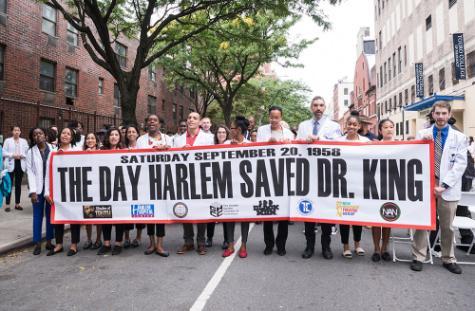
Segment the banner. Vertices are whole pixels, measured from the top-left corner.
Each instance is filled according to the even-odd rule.
[[[50,192],[55,203],[52,210],[52,222],[57,224],[64,223],[164,223],[285,220],[425,229],[435,229],[435,212],[433,193],[433,145],[428,141],[412,141],[408,142],[384,142],[362,143],[340,142],[320,142],[312,144],[296,142],[287,144],[275,143],[258,143],[242,145],[227,145],[196,147],[161,151],[149,150],[80,151],[64,153],[53,153],[49,165],[50,175]]]
[[[416,97],[421,98],[425,97],[424,96],[424,82],[423,67],[423,63],[415,63],[415,71],[416,91]]]
[[[465,80],[466,78],[465,54],[464,47],[464,40],[463,33],[457,33],[453,34],[454,56],[455,78],[455,79],[460,80]]]

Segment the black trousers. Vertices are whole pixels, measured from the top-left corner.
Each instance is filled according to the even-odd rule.
[[[461,242],[464,243],[470,243],[473,241],[474,235],[473,237],[473,232],[469,229],[459,229],[459,230],[461,237]],[[458,204],[456,212],[456,216],[467,217],[471,218],[471,214],[467,206],[463,206],[459,205]]]
[[[207,233],[206,235],[208,239],[212,240],[214,236],[215,228],[216,223],[214,222],[210,223],[207,223]],[[227,224],[228,223],[223,222],[222,225],[223,225],[223,229],[224,241],[227,242],[228,242],[228,236],[226,228]]]
[[[348,225],[340,225],[340,229],[341,241],[342,244],[348,244],[349,242],[350,226]],[[356,226],[352,225],[353,231],[353,239],[356,243],[361,241],[362,231],[362,226]]]
[[[184,239],[185,245],[194,245],[194,231],[193,224],[189,223],[183,223],[183,229],[184,233],[183,237]],[[197,229],[197,242],[198,246],[201,246],[205,245],[206,223],[199,223],[196,225]]]
[[[103,224],[102,227],[104,241],[109,241],[111,240],[112,228],[112,224]],[[122,242],[123,240],[124,228],[124,224],[116,224],[115,227],[116,238],[115,241],[118,242]]]
[[[76,224],[72,224],[70,225],[71,237],[71,242],[72,244],[76,244],[80,242],[80,229],[81,225]],[[65,227],[63,223],[58,225],[54,225],[54,229],[55,237],[56,244],[63,244],[64,235],[64,231]]]
[[[9,173],[12,184],[14,184],[15,188],[15,204],[19,204],[20,203],[21,195],[21,186],[23,175],[24,174],[21,168],[21,160],[15,160],[14,163],[14,171]],[[6,204],[9,205],[11,200],[11,193],[9,193],[6,197]]]
[[[145,228],[145,224],[125,224],[124,226],[124,230],[129,230],[129,231],[134,229],[134,227],[137,229],[143,229]]]
[[[285,246],[288,235],[288,225],[289,221],[278,221],[277,237],[274,240],[273,221],[264,222],[263,228],[264,236],[264,241],[266,245],[266,248],[273,248],[275,244],[278,249],[285,249]]]
[[[147,235],[151,236],[155,235],[158,237],[164,237],[165,235],[165,224],[147,224]]]
[[[307,243],[307,248],[312,249],[314,250],[316,237],[315,232],[316,223],[312,222],[306,222],[304,223],[305,229],[305,235]],[[321,241],[322,249],[326,249],[330,247],[331,239],[331,229],[333,225],[332,224],[320,223],[321,231],[322,229],[321,237]]]

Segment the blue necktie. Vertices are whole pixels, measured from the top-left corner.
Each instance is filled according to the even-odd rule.
[[[318,121],[314,121],[313,130],[313,132],[312,132],[314,136],[317,136],[318,135],[319,127],[319,123]]]

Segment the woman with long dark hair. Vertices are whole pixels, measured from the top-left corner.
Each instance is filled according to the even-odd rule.
[[[57,152],[69,152],[74,151],[74,146],[75,142],[74,138],[75,133],[73,129],[66,127],[61,130],[58,137],[58,145]],[[48,252],[47,256],[51,256],[63,251],[64,224],[59,224],[54,226],[56,245],[53,249]],[[76,224],[70,224],[71,238],[71,243],[70,248],[67,254],[69,256],[73,256],[77,254],[78,248],[77,246],[80,240],[80,225]],[[50,205],[54,204],[52,198],[50,198],[49,187],[45,187],[45,198]],[[49,169],[46,175],[45,184],[49,185],[50,175]],[[48,165],[51,160],[51,153],[48,158]]]
[[[104,255],[110,252],[113,255],[119,255],[122,251],[122,247],[124,228],[124,224],[115,224],[115,232],[116,236],[115,243],[114,247],[112,249],[111,244],[112,224],[103,224],[102,227],[104,242],[101,248],[98,250],[97,255]],[[104,139],[103,146],[100,150],[115,150],[122,149],[121,136],[121,131],[117,128],[110,128],[107,132]]]
[[[377,262],[382,259],[385,261],[391,261],[391,256],[387,250],[388,245],[391,231],[391,228],[376,227],[372,227],[372,233],[374,248],[374,252],[371,258],[373,262]],[[394,122],[389,119],[384,119],[379,122],[378,126],[379,136],[380,141],[394,141]]]
[[[231,140],[227,143],[239,145],[244,144],[251,142],[246,139],[247,132],[249,125],[249,121],[245,117],[241,116],[237,116],[231,125]],[[235,249],[234,248],[234,236],[235,222],[230,222],[226,224],[228,247],[223,253],[222,257],[227,257],[234,253]],[[247,250],[246,246],[249,230],[249,222],[241,222],[241,241],[242,243],[239,252],[239,258],[247,258]]]
[[[54,236],[54,231],[53,226],[50,221],[50,214],[51,206],[44,198],[45,187],[49,185],[45,184],[45,180],[47,169],[47,163],[49,154],[52,150],[52,146],[46,142],[46,130],[38,127],[31,129],[29,135],[30,145],[26,155],[26,168],[28,179],[29,196],[30,196],[33,208],[33,241],[35,245],[33,252],[34,255],[39,255],[41,251],[42,230],[43,218],[46,218],[46,249],[51,250],[55,248],[51,241]]]
[[[90,249],[95,250],[99,249],[102,245],[101,237],[102,229],[101,225],[95,225],[96,229],[96,239],[94,243],[92,243],[92,225],[88,224],[90,225],[86,225],[87,240],[82,249]],[[92,151],[99,150],[100,141],[98,137],[95,133],[91,132],[86,134],[82,148],[83,150],[88,151]]]
[[[145,224],[135,224],[135,228],[137,229],[137,234],[135,239],[134,239],[131,244],[130,239],[130,230],[134,230],[134,224],[126,224],[124,232],[125,237],[124,238],[124,248],[128,249],[127,248],[131,247],[135,248],[139,246],[141,241],[142,231],[145,227]],[[130,149],[137,149],[137,141],[139,137],[139,130],[137,126],[133,125],[130,125],[125,128],[125,132],[124,139],[125,148]]]

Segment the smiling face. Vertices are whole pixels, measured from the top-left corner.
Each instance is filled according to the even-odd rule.
[[[97,144],[96,136],[92,133],[90,133],[86,136],[85,140],[86,148],[91,149],[92,149],[96,148]]]
[[[358,131],[360,127],[360,123],[358,119],[356,117],[352,116],[350,116],[347,120],[346,125],[347,135],[350,136],[354,136],[358,134]]]
[[[12,132],[12,136],[16,139],[18,139],[20,137],[21,133],[20,127],[16,126],[14,128],[13,126]]]
[[[112,149],[117,148],[117,147],[121,140],[121,135],[119,130],[117,129],[115,129],[110,132],[109,141],[111,148]]]
[[[380,129],[380,135],[381,135],[383,140],[393,140],[394,136],[394,123],[388,120],[381,124]]]
[[[147,129],[149,133],[156,133],[160,128],[160,121],[157,115],[152,115],[149,115],[147,119]]]
[[[210,129],[212,125],[211,121],[210,119],[206,117],[201,120],[201,127],[204,131],[208,132]]]
[[[282,115],[281,111],[274,109],[275,110],[271,110],[269,114],[269,123],[270,123],[272,128],[275,129],[279,128],[281,127]]]
[[[311,110],[314,116],[317,120],[321,119],[326,109],[326,106],[324,101],[322,100],[324,99],[316,99],[312,101],[311,106]]]
[[[217,140],[219,144],[221,144],[225,142],[227,138],[227,133],[225,128],[221,127],[219,127],[216,133]]]
[[[71,144],[73,136],[73,135],[72,131],[68,128],[64,128],[61,132],[60,134],[60,138],[59,140],[61,145],[64,146]]]
[[[129,144],[131,143],[135,143],[137,140],[139,136],[139,134],[135,128],[133,127],[129,127],[126,131],[127,138],[129,142]]]
[[[187,121],[187,125],[189,129],[196,129],[199,127],[200,123],[200,116],[199,114],[195,112],[191,112],[188,116]]]

